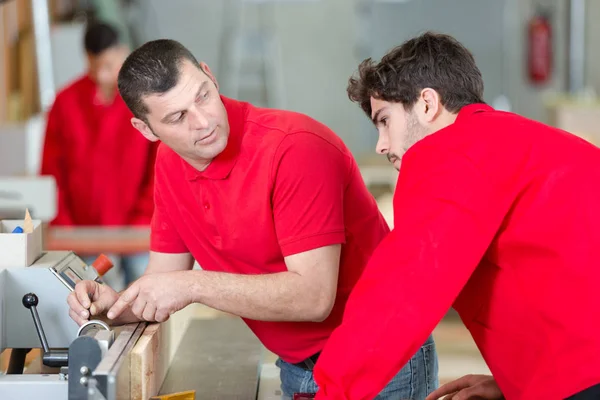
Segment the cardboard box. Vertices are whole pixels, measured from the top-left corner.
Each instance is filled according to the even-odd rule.
[[[32,220],[34,228],[33,233],[12,233],[17,226],[23,227],[24,220],[0,220],[0,269],[31,266],[41,255],[43,250],[42,237],[42,220]]]
[[[548,104],[547,108],[549,115],[549,124],[569,132],[581,137],[597,146],[600,146],[600,101],[594,100],[582,100],[565,96],[564,98],[555,99]]]

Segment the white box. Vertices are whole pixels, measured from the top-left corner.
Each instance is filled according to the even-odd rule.
[[[23,227],[24,220],[0,220],[0,269],[19,267],[27,267],[31,265],[41,256],[43,247],[42,242],[42,224],[41,220],[32,220],[34,228],[33,233],[11,233],[18,226]]]

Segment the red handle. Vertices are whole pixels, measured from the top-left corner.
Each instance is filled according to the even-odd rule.
[[[92,264],[92,265],[96,270],[100,276],[102,276],[107,272],[114,266],[112,262],[108,257],[103,254],[100,254],[97,258]]]

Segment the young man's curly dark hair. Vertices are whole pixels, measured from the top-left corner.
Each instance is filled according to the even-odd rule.
[[[423,88],[432,88],[439,93],[442,105],[450,112],[456,113],[465,105],[476,103],[483,103],[483,94],[484,86],[481,73],[476,65],[473,55],[464,46],[451,36],[431,32],[427,32],[419,36],[409,40],[388,52],[377,64],[370,58],[363,61],[359,66],[358,75],[350,78],[347,90],[349,97],[353,102],[357,102],[369,117],[371,116],[371,97],[381,100],[403,104],[406,110],[411,110]]]

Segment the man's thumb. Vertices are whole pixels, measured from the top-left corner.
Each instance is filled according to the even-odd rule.
[[[98,315],[106,312],[111,308],[114,303],[113,299],[109,296],[104,295],[104,296],[101,295],[97,300],[93,302],[90,308],[90,311],[91,315]]]

